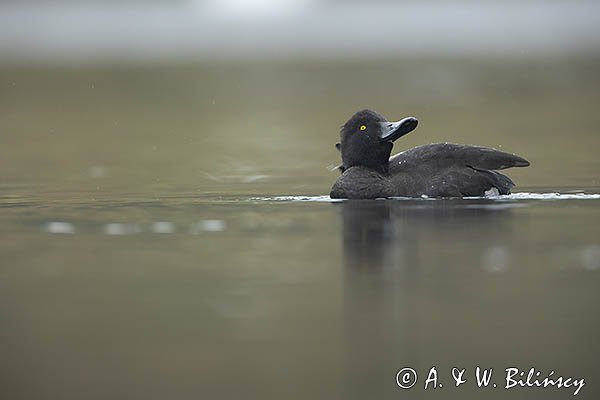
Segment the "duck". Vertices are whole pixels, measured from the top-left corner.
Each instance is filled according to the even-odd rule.
[[[335,145],[341,154],[342,163],[338,168],[341,174],[331,188],[330,197],[334,199],[368,199],[402,197],[417,198],[451,198],[480,197],[509,194],[515,183],[507,176],[497,171],[513,167],[526,167],[530,165],[529,161],[517,155],[482,146],[447,143],[440,143],[418,146],[391,156],[393,142],[416,129],[419,121],[414,117],[407,117],[392,123],[375,111],[365,109],[355,113],[340,129],[340,142]]]

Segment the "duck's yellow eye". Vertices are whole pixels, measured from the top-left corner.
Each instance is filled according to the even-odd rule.
[[[367,129],[366,125],[361,125],[359,129],[362,131],[365,131]]]

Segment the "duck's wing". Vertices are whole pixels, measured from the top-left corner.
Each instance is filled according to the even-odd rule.
[[[395,155],[390,160],[389,169],[392,180],[396,182],[396,190],[401,194],[401,190],[408,190],[409,194],[419,193],[434,197],[483,196],[489,189],[496,188],[500,194],[508,194],[514,183],[507,176],[495,171],[513,167],[524,167],[529,165],[528,161],[516,155],[485,147],[444,143],[420,146]]]
[[[412,166],[418,165],[423,166],[427,164],[431,167],[467,166],[475,169],[490,170],[500,170],[513,167],[525,167],[530,165],[529,161],[523,158],[513,154],[504,152],[491,148],[477,146],[448,143],[441,143],[439,144],[433,144],[416,147],[395,155],[390,158],[390,172]]]

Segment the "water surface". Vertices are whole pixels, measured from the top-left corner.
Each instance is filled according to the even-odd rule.
[[[590,383],[580,393],[593,399],[597,361],[598,310],[600,274],[600,210],[598,196],[575,194],[567,196],[529,194],[500,199],[442,200],[387,200],[328,202],[326,197],[195,196],[186,194],[146,199],[43,201],[4,197],[0,200],[1,267],[2,382],[13,398],[69,398],[75,393],[84,393],[86,398],[195,397],[305,398],[310,397],[354,398],[406,396],[394,383],[397,370],[409,365],[421,373],[436,365],[448,387],[444,395],[451,398],[481,398],[473,387],[450,388],[450,368],[457,366],[469,369],[479,366],[501,370],[511,366],[583,377]],[[567,390],[512,390],[513,398],[565,398]],[[422,381],[410,392],[411,397],[433,396],[420,388]],[[487,389],[486,397],[504,398],[504,390]]]

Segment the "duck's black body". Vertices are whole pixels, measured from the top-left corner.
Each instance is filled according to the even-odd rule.
[[[332,187],[330,195],[333,198],[355,198],[364,199],[388,197],[456,197],[483,196],[487,193],[508,194],[514,185],[511,179],[496,171],[512,167],[521,167],[530,165],[528,161],[515,155],[484,147],[445,143],[420,146],[389,157],[392,146],[391,141],[413,130],[418,125],[415,118],[407,118],[397,123],[390,123],[378,114],[368,110],[363,110],[352,117],[342,128],[341,142],[338,146],[342,154],[342,174]]]

